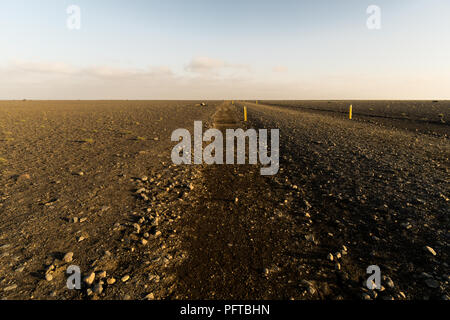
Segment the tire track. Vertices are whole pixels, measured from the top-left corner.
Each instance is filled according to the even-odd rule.
[[[266,178],[260,176],[259,166],[254,165],[213,165],[201,167],[201,178],[195,182],[194,189],[199,199],[185,214],[182,223],[184,227],[184,243],[188,256],[186,263],[178,269],[179,291],[179,298],[196,299],[266,299],[289,298],[286,287],[276,275],[281,266],[282,256],[289,240],[279,217],[274,214],[279,203],[271,189]],[[235,107],[225,104],[213,115],[214,127],[220,129],[242,127],[237,118]]]

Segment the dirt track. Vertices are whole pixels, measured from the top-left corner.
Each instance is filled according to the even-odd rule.
[[[0,296],[4,298],[35,299],[154,299],[348,299],[375,298],[374,293],[364,289],[366,267],[373,264],[381,266],[384,290],[376,298],[391,299],[440,299],[449,295],[448,238],[448,159],[450,147],[444,124],[435,124],[441,129],[412,131],[394,121],[381,123],[346,119],[342,116],[309,110],[245,103],[249,108],[249,122],[244,126],[258,128],[280,128],[281,173],[273,177],[260,177],[259,167],[250,165],[174,166],[170,160],[170,133],[177,128],[192,128],[194,120],[203,120],[205,129],[214,125],[217,101],[202,109],[193,102],[28,102],[3,103],[0,107],[0,156],[6,160],[1,164],[0,241]],[[101,283],[101,293],[92,285],[79,292],[65,289],[65,270],[68,264],[62,261],[62,256],[69,251],[75,252],[73,264],[79,265],[85,274],[96,271],[96,284]],[[236,109],[236,117],[242,120],[242,103]],[[434,248],[436,256],[425,250],[425,245]],[[107,272],[106,278],[98,279],[101,270]],[[117,281],[113,285],[106,282],[112,277]],[[128,275],[131,279],[121,282],[122,277]],[[47,273],[53,275],[50,281],[45,279]],[[333,254],[333,262],[326,257]]]

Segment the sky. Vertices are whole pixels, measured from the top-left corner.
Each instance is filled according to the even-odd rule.
[[[0,99],[282,99],[450,99],[450,0],[317,0],[311,1],[287,0],[71,0],[0,0]],[[373,18],[373,12],[366,12],[372,4],[379,8],[379,29],[368,29],[367,20]],[[79,20],[68,8],[73,5],[80,9]],[[79,29],[68,28],[68,20],[73,28],[74,22],[79,21]]]

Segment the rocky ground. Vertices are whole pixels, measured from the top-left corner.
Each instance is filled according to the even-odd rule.
[[[206,126],[214,110],[214,102],[207,108],[200,108],[196,102],[84,102],[39,102],[25,101],[0,103],[0,156],[3,160],[0,171],[0,296],[9,299],[80,299],[85,298],[140,299],[156,290],[154,285],[169,289],[170,276],[165,274],[163,268],[169,257],[172,262],[179,258],[179,254],[170,252],[172,237],[170,224],[180,215],[170,209],[175,203],[188,198],[192,167],[173,168],[170,157],[170,137],[173,129],[193,127],[194,120],[204,120]],[[66,270],[68,265],[77,265],[87,278],[94,272],[94,281],[79,292],[66,289]],[[138,190],[145,187],[149,200],[143,198]],[[64,256],[68,253],[74,253],[65,263]]]
[[[357,108],[353,122],[349,121],[340,107],[321,109],[324,102],[301,102],[309,108],[299,107],[297,103],[237,103],[237,107],[226,107],[226,115],[233,119],[235,128],[280,128],[281,171],[275,176],[261,177],[258,165],[174,166],[170,159],[172,131],[178,128],[192,129],[195,120],[202,120],[205,129],[218,125],[217,110],[224,110],[221,102],[210,102],[204,108],[197,102],[84,102],[43,102],[22,101],[0,103],[0,297],[7,299],[392,299],[449,299],[448,239],[449,175],[448,160],[450,149],[445,114],[436,121],[413,122],[420,117],[415,108],[408,109],[415,119],[377,118],[371,102],[366,103],[367,115]],[[83,289],[78,291],[66,289],[66,271],[68,265],[78,265],[83,273]],[[369,265],[379,265],[382,275],[382,290],[372,291],[365,287]],[[249,122],[241,123],[243,104],[249,108]],[[415,123],[419,129],[411,130]]]
[[[251,121],[263,127],[280,127],[282,136],[281,143],[283,175],[277,176],[281,185],[287,179],[304,190],[311,218],[311,231],[321,258],[320,263],[336,263],[335,283],[353,297],[395,299],[448,299],[448,229],[449,221],[448,212],[449,144],[448,137],[437,132],[430,134],[424,130],[413,132],[398,124],[361,121],[356,116],[352,122],[342,115],[274,107],[257,106],[247,103],[252,117]],[[360,284],[365,277],[365,269],[370,265],[379,265],[385,278],[383,284],[386,291],[376,293],[367,291]],[[339,248],[346,247],[349,252],[337,259]]]

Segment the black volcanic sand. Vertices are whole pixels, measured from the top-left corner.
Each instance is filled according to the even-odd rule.
[[[450,146],[447,138],[440,133],[425,131],[411,132],[408,125],[398,128],[398,122],[378,124],[360,120],[357,113],[353,121],[337,116],[309,110],[260,105],[247,102],[239,104],[240,117],[243,104],[249,108],[249,128],[281,128],[281,171],[276,177],[260,177],[258,168],[253,166],[205,166],[201,171],[197,192],[201,194],[197,203],[186,208],[183,223],[185,233],[184,246],[191,255],[178,271],[180,297],[192,299],[434,299],[445,299],[448,294],[448,174],[448,158]],[[366,269],[371,265],[379,265],[382,273],[382,291],[372,292],[366,289]],[[427,250],[427,245],[437,252],[436,257]],[[221,119],[232,117],[221,113]]]
[[[0,166],[0,297],[11,299],[70,299],[87,297],[86,288],[79,292],[67,290],[65,270],[70,265],[61,261],[65,253],[74,252],[72,264],[80,266],[82,273],[107,271],[108,277],[113,277],[118,281],[113,285],[104,287],[102,297],[117,299],[139,298],[148,293],[144,283],[148,282],[149,270],[139,276],[133,268],[145,268],[146,252],[156,253],[164,237],[150,241],[148,246],[137,246],[132,235],[133,225],[144,215],[150,221],[151,214],[162,213],[162,203],[173,203],[165,197],[171,184],[166,185],[168,178],[180,181],[175,191],[182,190],[182,178],[191,179],[190,174],[181,172],[171,164],[170,154],[173,144],[170,139],[173,131],[179,128],[192,128],[195,120],[204,120],[207,126],[215,109],[213,101],[209,107],[201,107],[195,101],[11,101],[0,103],[0,158],[6,159]],[[151,204],[136,198],[135,191],[143,176],[159,180],[153,186],[158,197]],[[128,273],[131,279],[124,283],[119,279]],[[47,269],[52,276],[52,281],[45,281]],[[161,218],[161,228],[166,220]]]
[[[0,102],[0,297],[7,299],[380,299],[445,299],[449,294],[448,240],[449,178],[448,102],[272,101],[268,105],[245,102],[235,106],[211,101],[204,107],[193,101],[89,101],[54,102]],[[280,128],[280,172],[272,177],[261,177],[258,165],[173,165],[170,156],[172,149],[171,134],[177,127],[192,130],[195,119],[203,121],[204,130],[211,127]],[[70,264],[79,265],[84,275],[95,272],[94,282],[77,291],[67,290],[65,271]],[[365,289],[366,269],[370,264],[381,267],[383,291],[372,292]],[[241,123],[243,104],[249,108],[249,123]],[[354,107],[354,121],[346,119],[346,109],[351,102]],[[64,262],[63,255],[73,251],[73,262]]]
[[[349,106],[353,105],[353,114],[355,119],[360,122],[366,122],[377,125],[383,125],[392,128],[400,128],[416,132],[426,133],[431,135],[448,137],[449,133],[450,117],[450,101],[356,101],[262,101],[263,104],[277,106],[282,106],[287,108],[319,113],[340,118],[348,118]]]

